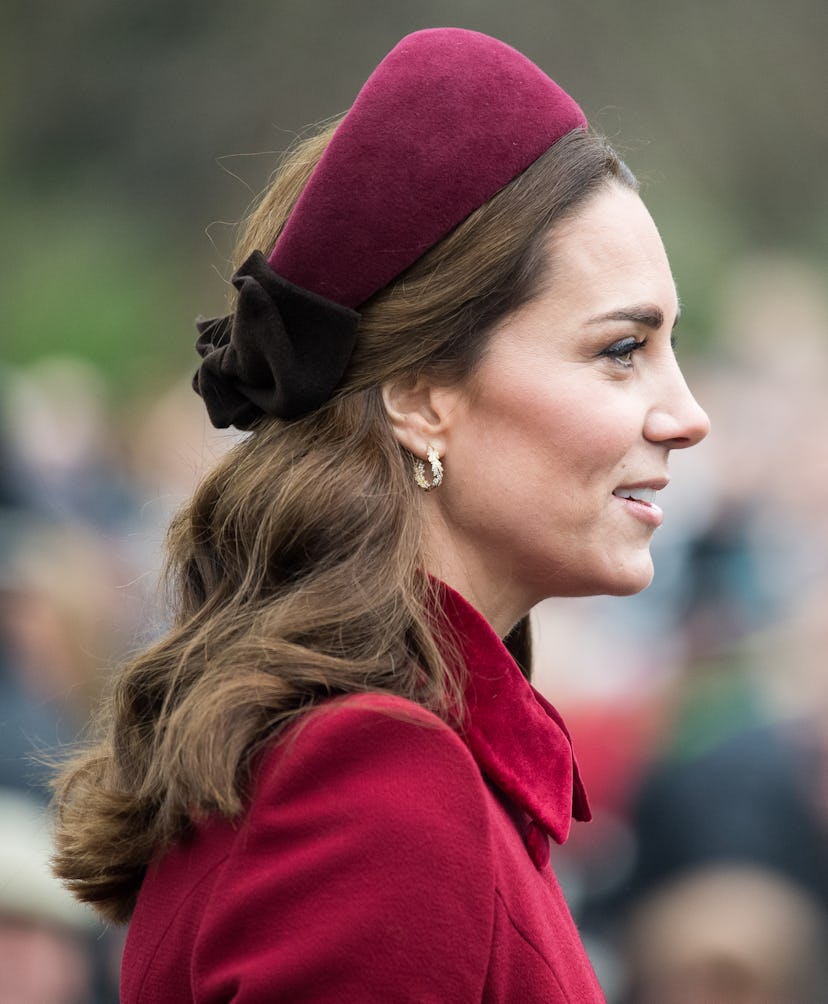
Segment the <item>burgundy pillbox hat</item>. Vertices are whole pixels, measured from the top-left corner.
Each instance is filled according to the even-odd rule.
[[[359,307],[531,164],[563,135],[587,123],[577,104],[527,58],[505,44],[480,33],[456,29],[430,29],[407,36],[387,56],[368,79],[314,171],[270,257],[271,268],[290,281],[347,307]]]
[[[235,316],[200,322],[197,347],[204,360],[194,382],[215,425],[247,428],[265,413],[291,419],[317,408],[330,396],[342,377],[354,345],[359,317],[354,310],[398,276],[474,211],[525,170],[561,137],[587,123],[576,102],[527,58],[504,43],[477,32],[450,28],[417,31],[401,40],[372,73],[333,136],[297,202],[268,260],[256,251],[232,277],[239,294]]]

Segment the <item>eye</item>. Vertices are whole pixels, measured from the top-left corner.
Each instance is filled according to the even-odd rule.
[[[600,355],[611,359],[615,361],[620,365],[624,367],[631,367],[633,364],[633,356],[635,352],[645,347],[647,343],[647,338],[639,340],[632,337],[628,337],[614,343],[602,351]]]

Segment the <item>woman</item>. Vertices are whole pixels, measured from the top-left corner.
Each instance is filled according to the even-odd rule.
[[[590,818],[568,736],[557,713],[531,687],[500,640],[504,637],[528,667],[527,613],[544,596],[636,592],[651,580],[649,541],[662,517],[653,497],[667,482],[667,455],[704,438],[708,422],[682,380],[670,343],[678,302],[661,241],[627,170],[604,142],[590,134],[578,105],[528,60],[502,43],[472,32],[440,28],[408,36],[381,62],[340,124],[296,148],[252,217],[240,250],[235,314],[199,324],[202,364],[194,383],[216,425],[250,429],[250,435],[209,475],[171,528],[170,553],[178,615],[169,635],[122,672],[102,745],[67,770],[60,787],[57,870],[76,893],[116,921],[131,920],[122,976],[124,1002],[397,1001],[599,1001],[603,999],[549,865],[549,838],[564,841],[572,818]]]

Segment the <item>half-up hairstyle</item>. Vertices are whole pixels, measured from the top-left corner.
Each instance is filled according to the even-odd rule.
[[[206,477],[171,525],[166,570],[175,618],[167,635],[121,669],[99,717],[99,742],[67,764],[57,784],[57,873],[77,895],[113,921],[128,921],[148,862],[207,813],[233,818],[243,811],[255,756],[296,718],[334,695],[379,690],[410,698],[456,725],[462,714],[463,679],[450,667],[432,632],[429,580],[424,576],[420,501],[407,456],[392,433],[380,393],[383,383],[429,374],[446,383],[464,381],[476,370],[494,326],[534,297],[548,271],[553,228],[607,183],[636,184],[604,140],[581,128],[568,134],[386,287],[361,306],[357,342],[344,379],[328,403],[293,422],[264,416]],[[237,262],[256,248],[269,252],[332,133],[333,125],[292,150],[242,232]],[[515,634],[527,662],[528,637],[523,624]]]

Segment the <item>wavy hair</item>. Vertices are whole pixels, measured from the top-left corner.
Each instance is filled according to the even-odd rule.
[[[234,817],[242,812],[255,755],[296,717],[333,695],[381,690],[410,698],[452,721],[462,707],[462,680],[431,633],[429,581],[424,575],[420,500],[411,476],[411,461],[393,436],[380,393],[383,383],[428,373],[447,383],[465,380],[476,368],[495,325],[532,298],[548,265],[547,235],[556,224],[611,178],[634,188],[634,178],[604,140],[581,130],[568,135],[361,308],[358,343],[342,385],[327,405],[296,421],[263,419],[206,477],[173,522],[168,537],[167,576],[175,617],[167,635],[120,670],[100,716],[100,740],[66,765],[56,783],[57,820],[55,870],[75,894],[118,923],[130,918],[146,867],[154,855],[187,832],[206,813]],[[256,248],[269,252],[336,123],[291,150],[241,234],[237,262]]]

